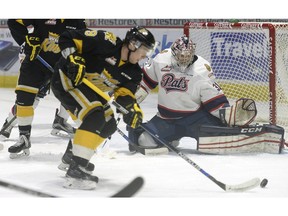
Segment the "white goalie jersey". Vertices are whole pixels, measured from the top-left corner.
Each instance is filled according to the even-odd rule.
[[[158,86],[159,87],[158,98],[158,109],[159,113],[162,118],[180,118],[191,114],[201,109],[205,109],[212,114],[219,118],[219,109],[229,105],[228,100],[219,86],[214,79],[215,79],[210,63],[200,56],[195,55],[193,62],[193,64],[186,69],[185,74],[172,67],[171,60],[171,49],[166,49],[160,53],[148,64],[144,65],[144,76],[141,84],[141,88],[148,92]]]

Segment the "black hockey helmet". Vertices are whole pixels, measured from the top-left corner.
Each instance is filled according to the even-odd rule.
[[[136,42],[135,45],[137,49],[142,45],[146,46],[149,49],[153,50],[155,49],[155,45],[156,43],[153,35],[150,31],[145,28],[141,26],[136,26],[132,28],[126,33],[126,35],[124,41],[125,44],[128,44],[132,42],[132,41]]]

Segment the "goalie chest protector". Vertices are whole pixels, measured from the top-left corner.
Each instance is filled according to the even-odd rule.
[[[228,127],[206,126],[202,125],[199,129],[199,138],[197,144],[197,150],[203,153],[216,154],[227,154],[250,153],[278,153],[280,154],[284,146],[284,134],[285,130],[281,127],[276,125],[266,124],[261,125],[258,124],[254,125],[250,125],[246,127]]]

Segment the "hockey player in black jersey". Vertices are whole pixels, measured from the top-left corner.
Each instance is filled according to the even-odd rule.
[[[34,108],[36,107],[39,96],[45,94],[49,88],[48,82],[49,84],[52,73],[35,58],[39,55],[44,59],[52,66],[58,61],[61,55],[58,43],[59,37],[62,32],[68,29],[82,29],[86,28],[85,19],[8,19],[8,26],[14,39],[18,44],[23,46],[25,57],[22,61],[17,85],[15,90],[16,94],[16,103],[14,116],[16,113],[19,131],[19,139],[16,144],[13,145],[7,150],[11,153],[9,158],[16,158],[24,155],[27,156],[30,154],[29,148],[31,147],[30,137],[31,133],[31,126],[34,114]],[[65,122],[65,118],[61,117],[56,112],[54,123],[54,127],[64,126],[73,134],[73,128]],[[48,85],[44,91],[39,91],[44,85]],[[11,126],[5,135],[9,137]],[[66,114],[66,119],[68,118],[68,114]]]
[[[154,37],[150,31],[143,27],[137,26],[129,30],[126,35],[124,41],[110,32],[100,30],[96,31],[88,29],[84,30],[72,30],[64,32],[60,37],[59,44],[63,56],[56,66],[54,75],[53,75],[51,88],[56,97],[60,100],[64,107],[76,116],[82,123],[76,131],[74,137],[71,158],[68,162],[70,166],[66,173],[67,180],[63,187],[69,188],[88,189],[94,189],[99,178],[90,174],[91,170],[86,168],[91,167],[90,160],[96,149],[104,140],[115,132],[117,127],[113,111],[106,100],[101,96],[106,92],[114,91],[114,100],[127,109],[129,113],[123,116],[123,121],[134,129],[142,122],[143,114],[135,99],[135,93],[142,78],[142,71],[138,62],[154,52],[156,43]],[[98,94],[82,81],[85,76],[89,81],[103,91],[103,94]],[[68,147],[63,159],[70,152]]]

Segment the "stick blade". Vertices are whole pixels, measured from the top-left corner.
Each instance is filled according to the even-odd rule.
[[[225,191],[238,192],[242,192],[250,190],[259,186],[261,181],[260,178],[254,178],[250,180],[240,184],[232,185],[226,185],[225,190]]]
[[[139,191],[142,187],[144,183],[144,179],[141,177],[136,177],[136,178],[131,181],[131,182],[118,192],[111,196],[112,197],[131,197]]]

